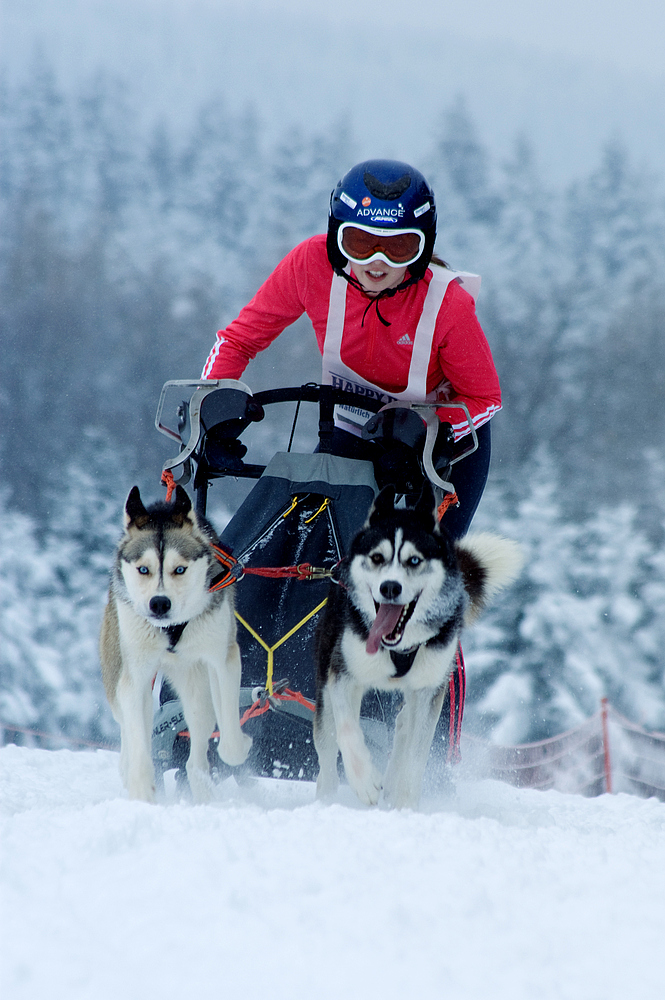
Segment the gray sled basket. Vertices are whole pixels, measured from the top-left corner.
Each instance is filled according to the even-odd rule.
[[[310,778],[316,774],[316,757],[311,738],[315,684],[314,640],[316,628],[330,588],[330,579],[321,574],[310,580],[276,579],[245,575],[236,588],[236,613],[243,666],[242,677],[243,695],[262,692],[271,709],[246,721],[245,729],[255,740],[248,765],[257,773]],[[324,454],[279,453],[271,460],[262,476],[221,536],[244,567],[275,567],[308,564],[329,573],[341,559],[354,535],[362,527],[377,490],[371,463]]]

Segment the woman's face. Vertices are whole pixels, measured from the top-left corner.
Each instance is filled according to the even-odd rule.
[[[404,278],[407,267],[391,267],[379,259],[362,264],[351,262],[351,270],[360,283],[367,295],[373,296],[386,289],[395,287],[401,283]]]

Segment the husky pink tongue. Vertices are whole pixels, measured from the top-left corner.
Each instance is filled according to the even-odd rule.
[[[382,603],[380,604],[374,621],[371,627],[366,643],[366,651],[370,654],[374,654],[379,650],[383,637],[389,635],[395,628],[404,608],[404,605]]]

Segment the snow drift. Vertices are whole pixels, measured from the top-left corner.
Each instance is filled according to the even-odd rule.
[[[91,1000],[225,996],[253,1000],[414,997],[453,1000],[620,1000],[661,1000],[665,987],[661,950],[665,921],[665,804],[623,795],[587,799],[558,793],[518,790],[497,782],[461,779],[447,797],[425,799],[422,811],[387,812],[359,807],[344,786],[337,805],[316,804],[313,785],[266,779],[239,789],[232,779],[219,786],[217,802],[201,808],[173,801],[154,807],[124,799],[114,752],[53,752],[7,746],[0,750],[2,805],[3,995],[9,1000]]]

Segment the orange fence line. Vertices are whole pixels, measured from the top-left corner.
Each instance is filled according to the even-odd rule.
[[[73,737],[62,734],[50,733],[10,724],[0,723],[0,733],[13,733],[15,732],[35,736],[55,742],[63,742],[97,749],[120,750],[120,743],[110,742],[101,743],[87,740],[77,737]]]
[[[559,753],[555,754],[535,760],[527,761],[520,761],[517,759],[505,764],[498,762],[492,761],[492,765],[495,770],[514,770],[527,769],[546,765],[565,758],[586,745],[591,739],[600,739],[600,734],[591,734],[583,739],[567,747]],[[503,752],[507,750],[515,750],[519,751],[519,745],[514,747],[494,746],[490,744],[486,744],[490,750],[490,755],[493,750],[499,750]],[[523,747],[534,747],[541,744],[524,744]],[[598,754],[592,754],[589,756],[595,756],[599,755],[603,752],[598,750]]]

